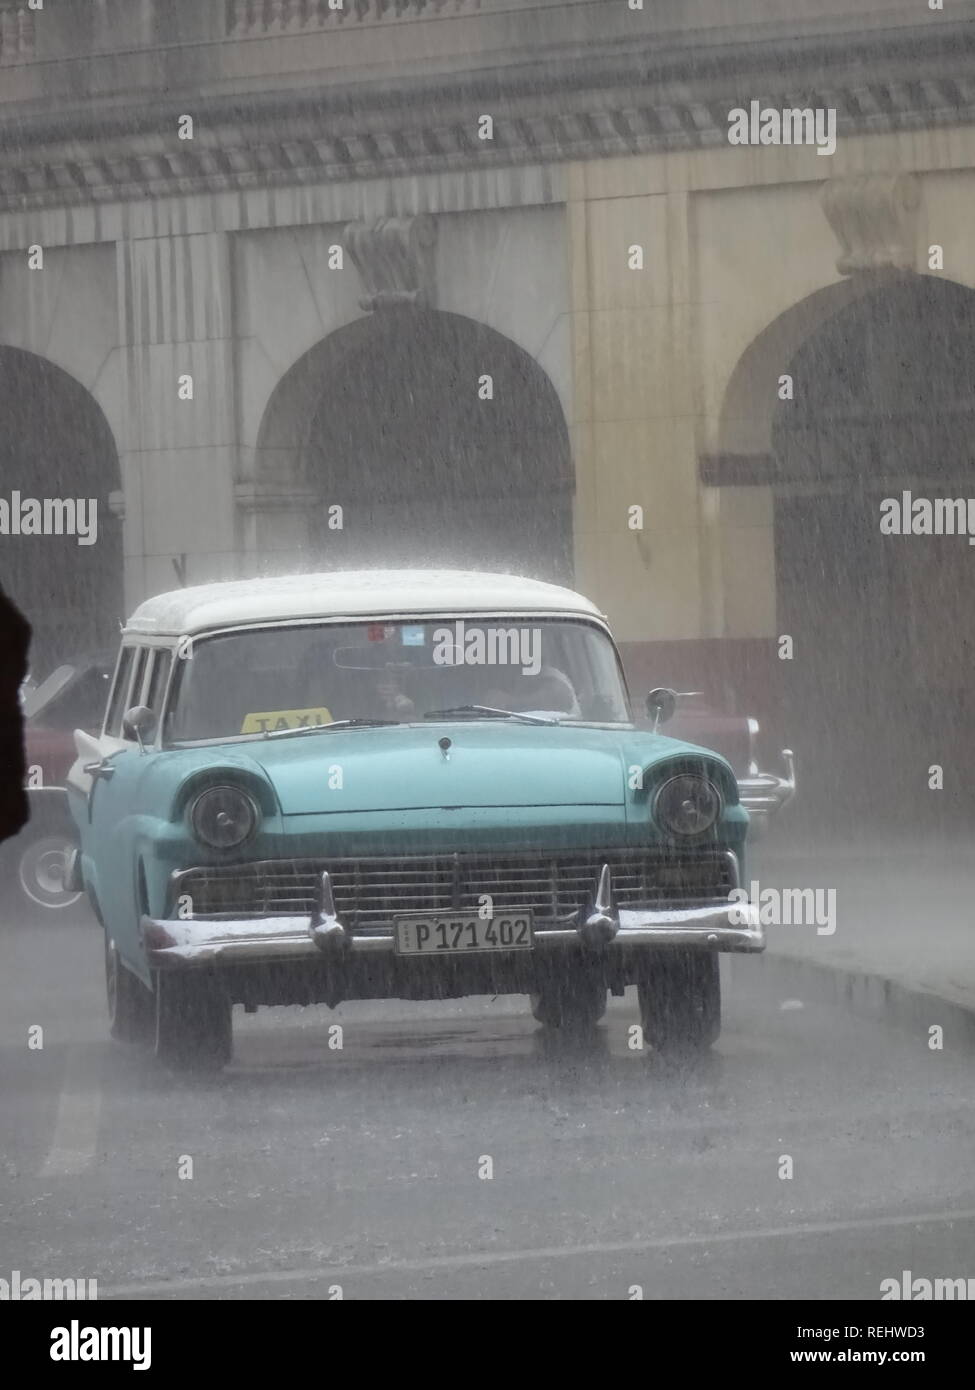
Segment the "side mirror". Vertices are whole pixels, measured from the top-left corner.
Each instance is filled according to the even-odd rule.
[[[653,722],[654,731],[661,724],[670,720],[675,712],[677,703],[677,694],[671,689],[662,687],[653,689],[646,697],[646,708],[648,716]]]
[[[139,705],[130,708],[123,716],[122,727],[124,736],[137,741],[142,752],[145,744],[151,741],[155,734],[157,725],[157,719],[155,713],[147,707]]]

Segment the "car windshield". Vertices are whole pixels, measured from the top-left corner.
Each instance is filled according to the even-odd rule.
[[[628,723],[630,716],[615,648],[603,629],[581,620],[522,620],[479,616],[475,618],[270,627],[198,639],[179,667],[165,722],[164,741],[170,743],[264,735],[343,720],[388,720],[405,723],[428,718],[498,718],[498,711],[547,716],[560,722]]]

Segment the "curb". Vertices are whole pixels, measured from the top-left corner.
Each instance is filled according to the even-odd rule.
[[[785,993],[795,993],[798,985],[808,997],[818,1002],[841,1005],[857,1016],[923,1032],[935,1024],[944,1029],[946,1043],[949,1037],[975,1050],[975,1000],[969,1005],[941,996],[935,991],[886,977],[863,967],[828,964],[801,957],[765,952],[760,958],[766,979]],[[755,960],[753,956],[749,963],[754,968]]]

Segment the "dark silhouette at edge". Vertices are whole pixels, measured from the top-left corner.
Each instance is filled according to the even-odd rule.
[[[24,724],[19,695],[20,686],[27,673],[27,661],[31,630],[30,625],[0,587],[0,842],[14,835],[27,823],[29,816],[28,800],[25,789],[26,764],[24,744]]]

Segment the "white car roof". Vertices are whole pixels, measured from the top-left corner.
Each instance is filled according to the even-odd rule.
[[[125,628],[125,634],[188,635],[221,628],[285,620],[375,616],[404,616],[439,613],[464,615],[480,612],[502,615],[522,613],[568,613],[602,617],[594,603],[567,588],[514,575],[455,570],[371,570],[292,575],[215,583],[172,591],[148,599],[136,609]]]

